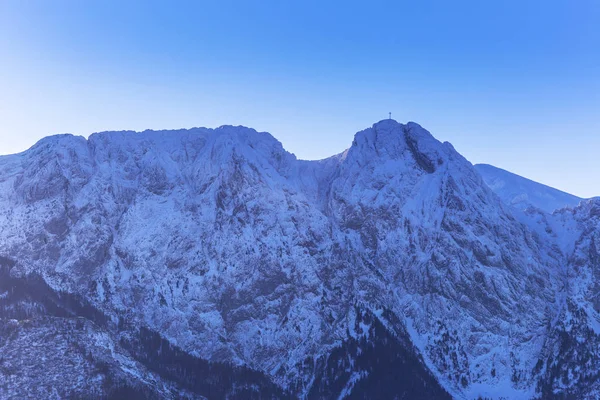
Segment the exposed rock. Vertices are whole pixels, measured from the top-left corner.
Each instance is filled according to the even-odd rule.
[[[449,143],[440,143],[418,124],[384,120],[357,134],[348,151],[323,161],[299,161],[269,134],[242,127],[200,128],[179,131],[113,132],[94,134],[87,140],[71,136],[48,137],[23,154],[0,157],[0,260],[5,278],[0,295],[5,331],[32,319],[36,332],[5,334],[19,340],[3,342],[3,351],[15,355],[21,347],[52,331],[59,350],[74,340],[84,350],[76,361],[80,382],[91,382],[86,394],[77,383],[54,391],[51,383],[66,380],[68,372],[52,371],[40,387],[50,396],[110,394],[104,382],[109,375],[137,393],[162,398],[185,396],[264,398],[308,397],[313,398],[384,398],[403,395],[413,398],[532,398],[550,393],[593,397],[595,387],[588,382],[599,372],[593,360],[581,372],[581,350],[593,353],[599,306],[599,206],[593,201],[554,214],[522,213],[504,205],[475,170]],[[39,397],[27,358],[12,357],[11,368],[23,372],[22,381],[1,383],[8,396]],[[96,362],[85,363],[86,350],[105,354],[111,374],[96,374]],[[74,335],[57,330],[57,317],[73,324],[83,318],[87,328]],[[577,314],[578,333],[573,336],[564,313]],[[119,360],[126,360],[138,375],[129,377]],[[46,347],[28,352],[33,358],[52,351]],[[100,334],[107,339],[99,345],[92,339]],[[584,336],[589,345],[577,341]]]

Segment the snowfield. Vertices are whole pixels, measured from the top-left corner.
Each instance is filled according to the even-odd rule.
[[[476,164],[475,168],[481,175],[488,186],[506,203],[519,209],[524,210],[529,207],[537,208],[550,213],[556,210],[566,207],[575,208],[583,199],[578,197],[530,180],[493,166],[485,164]]]

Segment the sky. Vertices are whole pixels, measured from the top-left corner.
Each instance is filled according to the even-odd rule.
[[[440,140],[449,142],[472,163],[488,163],[585,198],[600,194],[600,0],[406,1],[261,1],[0,0],[0,155],[24,151],[45,135],[68,133],[86,136],[96,131],[188,128],[198,126],[243,125],[272,133],[290,151],[304,159],[320,159],[340,152],[351,145],[354,134],[391,114],[399,122],[416,121]]]

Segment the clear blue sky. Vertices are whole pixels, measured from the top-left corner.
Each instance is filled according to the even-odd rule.
[[[250,1],[0,0],[0,155],[24,150],[45,135],[67,132],[86,136],[95,131],[130,129],[138,130],[240,124],[270,132],[300,158],[319,159],[340,152],[350,145],[353,134],[392,113],[397,121],[417,121],[441,140],[449,141],[472,162],[486,162],[584,197],[600,193],[600,0],[407,1]]]

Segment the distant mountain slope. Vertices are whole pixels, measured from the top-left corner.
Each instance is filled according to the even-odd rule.
[[[578,205],[582,198],[573,195],[539,183],[499,168],[486,164],[476,164],[475,168],[483,178],[486,184],[501,198],[504,203],[522,210],[532,206],[550,213],[557,209],[565,207],[574,207]]]

